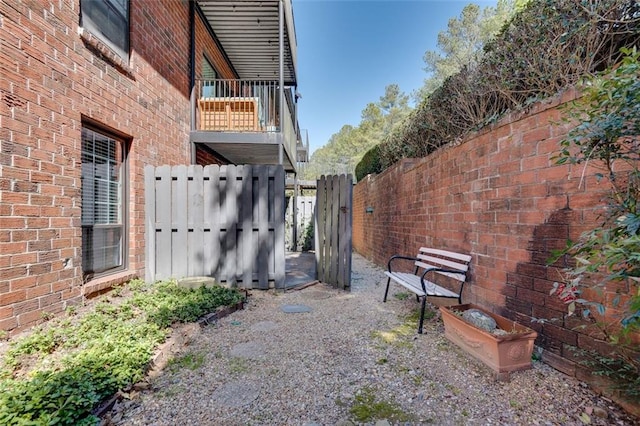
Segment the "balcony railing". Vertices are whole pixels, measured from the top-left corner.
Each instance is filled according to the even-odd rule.
[[[200,80],[197,85],[198,113],[199,111],[198,130],[244,132],[274,132],[279,131],[279,100],[277,82],[269,81],[223,80]]]
[[[195,96],[197,108],[194,109],[196,116],[194,122],[196,131],[215,132],[250,133],[282,133],[282,139],[286,149],[294,163],[300,161],[301,151],[308,154],[308,146],[304,142],[297,122],[294,96],[291,88],[285,88],[284,116],[280,118],[280,94],[278,81],[215,79],[217,80],[197,80]]]

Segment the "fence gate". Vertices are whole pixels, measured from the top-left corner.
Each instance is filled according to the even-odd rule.
[[[284,219],[285,174],[282,166],[251,165],[229,166],[175,166],[145,167],[146,255],[146,280],[150,282],[161,279],[194,276],[211,276],[221,283],[235,284],[243,288],[269,289],[272,285],[278,288],[284,287],[285,272]]]
[[[317,183],[317,191],[315,233],[316,267],[319,280],[338,288],[346,289],[350,288],[351,280],[352,226],[352,196],[353,184],[351,175],[335,175],[333,176],[322,176]]]

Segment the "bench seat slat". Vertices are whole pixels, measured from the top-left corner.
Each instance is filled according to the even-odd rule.
[[[444,267],[447,269],[454,269],[459,270],[464,273],[461,274],[450,273],[446,272],[436,271],[435,272],[449,277],[462,282],[466,280],[466,274],[465,276],[466,269],[455,268],[449,267]],[[415,262],[415,266],[417,266],[420,268],[425,269],[442,268],[444,265],[431,264],[420,262]]]
[[[438,249],[421,247],[419,251],[423,253],[431,254],[433,255],[446,257],[456,259],[466,263],[470,262],[472,256],[465,254],[459,253]]]
[[[399,284],[407,288],[411,291],[419,296],[424,296],[425,292],[422,289],[421,281],[420,277],[410,273],[398,272],[391,272],[385,271],[386,275]],[[426,294],[428,296],[432,296],[457,298],[458,294],[451,291],[427,280],[425,280]]]
[[[460,270],[466,272],[468,268],[468,263],[463,263],[455,262],[450,260],[428,256],[422,254],[418,254],[417,258],[424,263],[438,267],[444,267],[448,269],[453,269]]]

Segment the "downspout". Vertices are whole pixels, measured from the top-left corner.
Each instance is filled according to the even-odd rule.
[[[279,0],[279,81],[280,91],[279,95],[280,103],[279,111],[280,115],[280,130],[281,136],[279,146],[279,164],[282,165],[284,160],[283,158],[284,130],[284,104],[285,100],[284,95],[284,22],[284,9],[283,0]]]
[[[195,0],[189,0],[189,15],[190,37],[190,51],[189,55],[190,73],[189,81],[190,95],[190,131],[192,132],[196,129],[195,88]],[[195,165],[197,160],[196,155],[196,147],[195,142],[191,141],[190,142],[191,165]]]

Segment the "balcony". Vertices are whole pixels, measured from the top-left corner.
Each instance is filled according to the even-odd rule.
[[[279,85],[277,81],[255,80],[197,80],[191,107],[193,117],[192,122],[191,141],[206,146],[228,161],[235,164],[283,164],[287,172],[297,172],[301,163],[308,161],[308,144],[306,132],[301,132],[297,123],[295,99],[292,88],[285,87],[283,108],[281,108]]]

